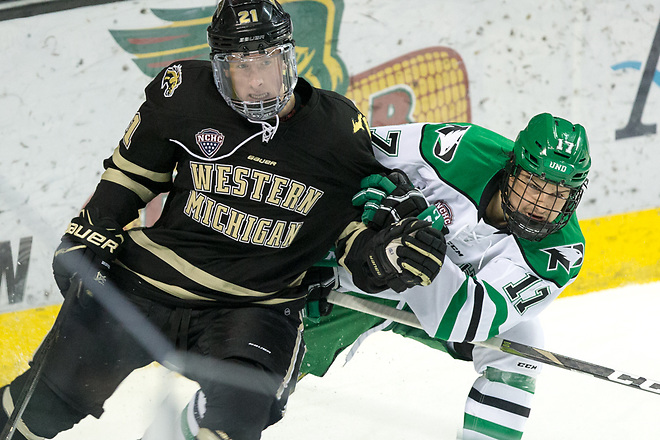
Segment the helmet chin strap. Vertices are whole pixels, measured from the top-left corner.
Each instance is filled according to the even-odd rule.
[[[266,121],[259,120],[255,120],[247,118],[249,122],[256,124],[261,124],[262,128],[262,131],[250,137],[238,146],[241,146],[248,141],[262,133],[262,142],[267,143],[273,138],[276,133],[279,126],[280,119],[278,114],[275,117],[275,125],[271,125]]]

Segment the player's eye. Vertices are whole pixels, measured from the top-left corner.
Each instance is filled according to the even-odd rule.
[[[560,199],[567,200],[570,196],[570,190],[560,190],[559,192],[558,190],[557,197]]]

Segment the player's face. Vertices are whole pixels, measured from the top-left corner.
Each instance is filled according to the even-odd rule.
[[[291,110],[286,108],[294,105],[293,92],[297,82],[296,58],[295,49],[292,42],[268,48],[264,51],[256,51],[245,53],[215,53],[212,59],[213,73],[216,86],[221,95],[230,107],[248,119],[264,121]]]
[[[229,72],[234,88],[234,92],[239,100],[249,102],[267,101],[281,96],[283,92],[283,66],[281,52],[278,51],[274,53],[262,54],[257,53],[246,56],[238,54],[232,57],[228,58]]]
[[[512,189],[509,196],[509,201],[510,205],[514,210],[531,218],[532,220],[540,222],[551,222],[555,220],[564,206],[570,194],[570,189],[547,181],[538,176],[532,174],[522,169],[517,177],[511,175],[509,182]]]

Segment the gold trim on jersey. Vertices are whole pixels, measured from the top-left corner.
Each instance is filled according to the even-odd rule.
[[[104,180],[118,184],[135,193],[143,202],[148,203],[157,196],[157,195],[144,186],[126,176],[125,174],[118,170],[109,167],[102,175],[101,180]]]
[[[173,251],[150,240],[142,230],[131,230],[128,233],[132,240],[141,247],[154,255],[187,278],[196,283],[215,291],[219,291],[236,296],[261,297],[273,295],[277,292],[261,292],[240,286],[221,279],[212,275],[205,271],[198,268],[178,255]],[[156,286],[160,289],[170,293],[169,289],[177,290],[172,286]],[[178,296],[174,293],[171,294]]]
[[[337,242],[345,241],[347,236],[348,237],[343,255],[338,261],[339,265],[340,265],[350,273],[351,273],[348,267],[345,266],[344,262],[346,258],[349,254],[352,246],[356,238],[363,230],[367,229],[367,226],[360,221],[354,221],[349,224],[342,232]]]
[[[164,283],[137,272],[123,264],[121,261],[115,260],[115,264],[123,268],[139,277],[144,281],[150,284],[159,290],[180,299],[191,301],[191,300],[202,301],[217,302],[223,298],[208,298],[204,296],[198,295],[178,286],[174,286],[170,284]],[[282,304],[286,302],[295,301],[299,300],[301,298],[274,298],[265,300],[251,302],[251,304],[273,305]],[[229,292],[221,292],[231,294]]]
[[[198,295],[178,286],[171,285],[154,279],[130,269],[119,260],[115,260],[115,264],[134,274],[139,277],[144,281],[165,293],[183,300],[200,300],[212,302],[217,302],[223,298],[210,298]],[[271,305],[276,305],[301,299],[299,298],[273,298],[275,299],[255,301],[250,304]]]
[[[170,172],[165,173],[155,172],[142,167],[128,160],[121,155],[120,149],[118,146],[111,157],[116,166],[124,171],[144,177],[155,182],[162,183],[171,181],[172,177],[172,173]]]
[[[183,288],[165,283],[159,281],[137,272],[129,268],[120,261],[116,260],[114,263],[138,276],[146,282],[164,292],[181,299],[188,300],[194,300],[213,301],[213,299],[197,295]]]

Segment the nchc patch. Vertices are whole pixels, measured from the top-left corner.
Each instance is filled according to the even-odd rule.
[[[171,97],[176,89],[182,82],[182,68],[180,64],[168,67],[166,71],[163,76],[161,83],[161,89],[164,90],[164,97]]]
[[[440,200],[434,203],[434,204],[444,219],[444,225],[447,226],[452,225],[454,218],[453,212],[448,204],[444,200]]]
[[[197,144],[205,155],[210,158],[217,152],[224,142],[225,136],[217,130],[211,128],[207,128],[199,132],[195,135],[195,139]]]

